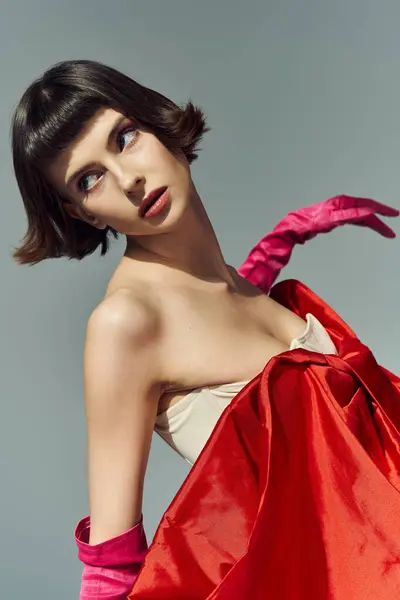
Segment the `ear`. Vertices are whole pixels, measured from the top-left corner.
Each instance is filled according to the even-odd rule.
[[[72,218],[80,220],[85,222],[89,224],[98,229],[103,230],[108,226],[101,222],[95,217],[89,214],[81,207],[67,201],[64,205],[65,212]]]

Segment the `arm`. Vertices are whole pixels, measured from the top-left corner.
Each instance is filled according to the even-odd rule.
[[[117,600],[125,598],[130,591],[146,551],[146,541],[141,521],[143,485],[160,392],[160,387],[157,376],[158,354],[158,329],[157,317],[152,310],[138,302],[127,293],[121,292],[107,299],[93,314],[89,321],[85,351],[85,396],[87,421],[90,516],[79,523],[76,532],[80,558],[84,563],[80,600]]]
[[[376,216],[376,213],[390,217],[399,216],[399,211],[370,199],[352,197],[341,195],[308,207],[302,208],[295,212],[290,213],[276,225],[273,231],[260,240],[257,245],[253,248],[244,262],[238,269],[239,273],[265,292],[268,293],[283,267],[289,262],[294,246],[298,244],[303,244],[321,233],[327,233],[339,226],[350,224],[367,227],[388,238],[395,238],[394,232]]]

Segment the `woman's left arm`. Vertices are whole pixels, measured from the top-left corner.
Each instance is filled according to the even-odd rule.
[[[395,232],[379,219],[377,214],[389,217],[396,217],[400,214],[398,210],[369,199],[340,195],[314,205],[290,213],[280,221],[273,230],[258,242],[238,270],[239,274],[246,278],[265,292],[268,293],[283,267],[289,262],[295,244],[302,244],[322,233],[327,233],[339,226],[350,224],[370,228],[386,238],[395,238]]]

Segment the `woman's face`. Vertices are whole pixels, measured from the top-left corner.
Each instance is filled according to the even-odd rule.
[[[50,180],[62,196],[70,201],[65,207],[70,216],[87,221],[100,228],[111,226],[119,232],[134,236],[150,235],[168,231],[178,222],[188,206],[193,189],[188,162],[184,156],[177,158],[152,134],[138,129],[134,122],[113,109],[102,109],[88,122],[80,135],[57,158],[49,168]]]

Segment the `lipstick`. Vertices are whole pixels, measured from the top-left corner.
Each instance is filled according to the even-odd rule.
[[[139,216],[143,218],[150,218],[159,215],[163,211],[167,204],[169,200],[169,192],[166,186],[152,190],[143,200],[139,208]]]

